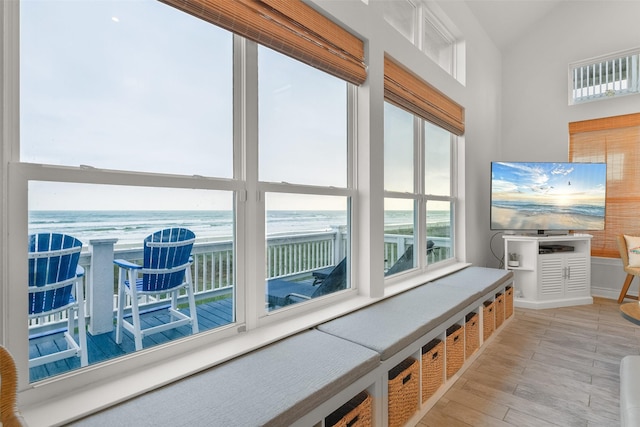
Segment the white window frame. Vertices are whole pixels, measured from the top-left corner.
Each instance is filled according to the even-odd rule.
[[[407,39],[417,47],[436,64],[464,85],[466,78],[464,69],[465,59],[465,43],[457,30],[451,21],[447,18],[445,13],[433,2],[428,0],[403,0],[415,7],[413,19],[414,32],[411,39]],[[425,38],[425,27],[427,21],[434,29],[440,33],[443,39],[449,42],[451,53],[450,64],[442,64],[438,58],[433,58],[426,53]],[[381,8],[375,5],[376,1],[370,1],[369,6],[375,8],[382,13],[383,17],[388,24],[401,34],[403,33],[392,24]]]
[[[568,64],[568,95],[569,105],[575,105],[598,100],[640,93],[640,48],[635,48]],[[622,61],[625,61],[627,79],[615,79]],[[609,81],[608,63],[613,62],[611,73],[612,80]],[[578,87],[577,80],[582,80],[586,82],[586,86]],[[624,80],[627,84],[626,89],[615,85],[621,85]],[[590,77],[590,73],[598,77],[596,82],[594,77]],[[606,77],[602,80],[603,73]]]
[[[414,154],[414,189],[412,193],[384,190],[384,199],[395,199],[412,200],[416,207],[414,213],[417,219],[414,229],[414,243],[417,239],[418,244],[414,244],[414,259],[418,260],[413,268],[385,278],[385,286],[392,285],[408,276],[413,276],[421,274],[431,269],[436,265],[439,267],[456,262],[457,242],[455,236],[458,222],[456,218],[457,204],[457,185],[456,176],[457,152],[455,139],[450,142],[450,196],[426,194],[425,183],[425,138],[424,126],[425,120],[412,113],[406,112],[413,115]],[[435,264],[428,264],[426,254],[427,227],[426,220],[427,215],[426,206],[428,201],[443,201],[451,204],[451,239],[453,250],[450,257]],[[458,138],[454,135],[450,134],[452,138]]]

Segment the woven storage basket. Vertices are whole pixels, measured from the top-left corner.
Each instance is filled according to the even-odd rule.
[[[502,324],[504,320],[505,314],[505,302],[503,293],[499,293],[495,295],[495,329],[499,328]]]
[[[494,301],[485,301],[483,311],[483,340],[487,340],[493,332],[495,327],[494,324],[495,320],[494,307]]]
[[[479,317],[477,313],[471,312],[466,315],[465,320],[465,360],[478,350],[479,346]]]
[[[446,358],[446,375],[448,379],[456,373],[462,366],[464,362],[464,330],[461,325],[455,324],[447,329],[446,346],[445,350]]]
[[[372,397],[365,391],[363,391],[325,418],[325,426],[330,427],[370,427],[372,424]]]
[[[435,393],[444,381],[444,343],[439,339],[434,339],[422,348],[422,402],[424,402]]]
[[[413,415],[417,411],[419,403],[419,370],[420,366],[415,358],[408,358],[389,371],[388,390],[388,423],[389,427],[396,427],[403,426]]]
[[[505,319],[506,319],[512,316],[513,312],[513,288],[514,287],[510,286],[506,288],[505,293]]]

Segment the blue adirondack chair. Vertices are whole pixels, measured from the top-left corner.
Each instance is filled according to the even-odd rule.
[[[35,333],[36,327],[30,327],[29,339],[33,340],[53,335],[63,332],[68,348],[46,355],[30,358],[29,368],[75,356],[80,357],[81,366],[86,366],[88,362],[84,307],[84,295],[82,279],[84,271],[78,264],[82,245],[81,241],[71,236],[57,233],[40,233],[30,235],[28,243],[28,304],[28,316],[30,320],[66,311],[68,319],[66,327],[61,330],[57,330],[40,333]],[[78,331],[78,342],[74,337],[76,318]]]
[[[191,270],[192,261],[191,252],[196,235],[190,230],[183,228],[170,228],[155,232],[144,239],[144,257],[142,266],[125,260],[118,259],[113,262],[119,267],[118,296],[116,331],[116,341],[119,345],[122,341],[122,328],[133,334],[136,350],[142,349],[142,339],[146,336],[186,325],[191,325],[193,335],[198,332],[198,325]],[[140,304],[139,299],[144,296],[157,296],[162,294],[171,294],[171,303],[167,310],[171,318],[167,323],[143,328],[141,322]],[[189,314],[178,309],[178,297],[182,288],[186,290],[189,307]],[[131,297],[131,323],[124,314],[126,296]]]

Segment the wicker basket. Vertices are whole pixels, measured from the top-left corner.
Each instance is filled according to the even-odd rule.
[[[446,375],[448,379],[456,373],[462,366],[464,362],[464,330],[461,325],[455,324],[447,329],[446,346],[445,352],[446,356]]]
[[[368,427],[372,425],[372,397],[365,391],[363,391],[325,418],[325,426],[330,427]]]
[[[419,370],[420,366],[415,358],[408,358],[389,371],[388,390],[388,423],[389,427],[396,427],[403,426],[414,414],[418,410],[419,400]]]
[[[444,382],[444,343],[439,339],[434,339],[422,348],[422,401],[423,403],[435,393]]]
[[[512,316],[513,312],[513,302],[514,304],[513,295],[513,288],[512,286],[508,286],[505,290],[505,319],[507,319]]]
[[[487,340],[491,335],[494,331],[495,327],[494,301],[485,301],[483,311],[483,340]]]
[[[478,313],[472,312],[466,315],[465,320],[465,360],[469,357],[479,349],[479,318]]]
[[[504,320],[505,316],[505,302],[503,293],[499,293],[495,295],[495,329],[499,328],[502,324]]]

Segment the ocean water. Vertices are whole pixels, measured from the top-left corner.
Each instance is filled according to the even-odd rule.
[[[596,217],[604,217],[605,213],[605,206],[598,204],[581,204],[577,203],[564,205],[539,203],[523,201],[493,201],[492,206],[500,208],[511,209],[526,214],[534,215],[535,214],[552,214],[575,215],[580,215]]]
[[[148,235],[158,230],[170,227],[183,227],[191,229],[199,239],[229,239],[233,234],[233,217],[231,211],[29,211],[29,233],[50,232],[69,234],[87,243],[92,239],[118,238],[117,244],[139,243]],[[269,211],[267,217],[267,234],[298,233],[329,230],[333,227],[347,224],[346,213],[342,211]],[[404,223],[409,224],[412,220],[410,211],[395,211],[387,214],[388,220],[392,220],[394,224]],[[448,212],[430,212],[430,222],[448,221]]]

